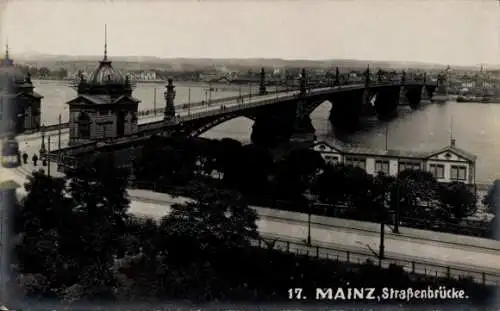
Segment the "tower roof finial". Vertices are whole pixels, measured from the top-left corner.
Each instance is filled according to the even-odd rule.
[[[9,48],[8,41],[8,37],[6,37],[5,53],[5,59],[9,59]]]
[[[105,24],[105,29],[104,33],[105,32],[104,53],[104,59],[102,60],[107,60],[107,24]]]

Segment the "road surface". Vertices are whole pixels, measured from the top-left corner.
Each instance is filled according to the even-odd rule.
[[[445,266],[450,266],[455,269],[474,271],[473,276],[477,279],[482,278],[482,271],[488,274],[488,282],[500,275],[500,251],[491,248],[483,249],[473,245],[461,245],[444,243],[416,237],[397,237],[387,233],[385,241],[386,257],[394,259],[385,263],[389,264],[395,260],[406,260],[406,269],[423,270],[429,271],[429,267],[423,263],[442,265],[443,268],[431,270],[439,274],[447,273]],[[364,231],[319,224],[316,218],[311,225],[311,236],[313,246],[320,246],[329,250],[320,249],[319,256],[346,260],[346,251],[352,252],[349,260],[361,262],[369,258],[376,261],[379,244],[379,235],[375,232]],[[278,217],[269,214],[269,209],[254,207],[261,217],[257,222],[259,232],[263,237],[272,238],[277,238],[281,241],[292,241],[290,248],[293,251],[308,251],[314,256],[316,251],[316,247],[308,247],[301,242],[307,238],[307,223],[296,216],[299,213],[282,212]],[[173,197],[166,194],[161,194],[143,190],[129,190],[129,195],[131,199],[130,212],[137,215],[158,218],[169,214],[171,203],[184,203],[186,199]],[[0,168],[1,181],[8,180],[13,180],[22,185],[26,182],[26,177],[22,170]],[[18,191],[18,196],[23,196],[27,193],[22,187]],[[411,268],[410,260],[416,262],[416,266]],[[429,235],[435,235],[435,232],[428,232]]]

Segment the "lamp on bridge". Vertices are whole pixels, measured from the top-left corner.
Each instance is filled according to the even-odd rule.
[[[335,80],[334,85],[336,86],[340,85],[340,77],[339,68],[337,65],[335,72]]]
[[[45,128],[44,124],[42,124],[41,129],[41,146],[39,151],[40,157],[42,157],[44,156],[46,152],[45,141]]]
[[[368,86],[370,83],[370,68],[368,64],[366,71],[365,69],[365,86]]]

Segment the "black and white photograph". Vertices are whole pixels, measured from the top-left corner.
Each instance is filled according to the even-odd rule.
[[[500,209],[500,3],[494,0],[57,0],[0,0],[0,311],[27,310],[307,310],[497,310],[500,306],[500,229],[496,214]]]

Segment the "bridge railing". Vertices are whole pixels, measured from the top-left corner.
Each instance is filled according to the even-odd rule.
[[[342,262],[361,264],[368,260],[375,261],[379,261],[378,255],[374,254],[372,250],[367,247],[366,251],[359,249],[354,251],[343,246],[339,245],[328,245],[316,243],[316,245],[307,245],[305,241],[293,240],[289,237],[285,236],[271,235],[265,235],[263,239],[252,241],[252,245],[264,248],[274,249],[280,251],[324,259],[334,260]],[[380,261],[382,267],[388,268],[392,263],[400,266],[407,272],[416,275],[420,275],[437,278],[459,279],[460,278],[470,278],[477,283],[496,286],[500,285],[500,273],[492,271],[487,271],[480,268],[463,267],[450,265],[442,265],[430,262],[423,259],[415,260],[410,260],[401,255],[386,254],[385,258]]]

